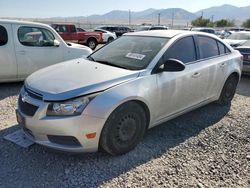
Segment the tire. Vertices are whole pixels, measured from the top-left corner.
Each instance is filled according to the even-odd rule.
[[[126,153],[135,148],[140,141],[143,137],[145,132],[147,123],[146,120],[146,116],[145,112],[142,107],[138,104],[134,102],[129,102],[120,106],[114,110],[107,120],[103,128],[100,139],[100,145],[101,149],[112,155],[120,155]]]
[[[226,105],[230,104],[235,94],[238,82],[238,80],[236,76],[232,75],[226,80],[226,81],[224,85],[221,93],[220,96],[219,100],[217,102],[218,104],[223,106]]]
[[[97,45],[97,41],[94,39],[88,39],[87,44],[87,46],[93,50],[95,49]]]
[[[109,37],[107,41],[107,43],[109,43],[113,41],[115,39],[113,37]]]

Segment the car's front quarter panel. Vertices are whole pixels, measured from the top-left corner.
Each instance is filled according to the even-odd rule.
[[[152,123],[157,115],[157,108],[159,104],[159,99],[157,95],[156,96],[158,87],[156,83],[156,79],[155,75],[145,75],[147,76],[140,77],[136,79],[119,85],[109,89],[98,95],[92,100],[83,112],[84,115],[90,115],[101,118],[108,118],[111,113],[120,105],[129,101],[139,101],[143,103],[148,107],[150,114],[150,124]]]

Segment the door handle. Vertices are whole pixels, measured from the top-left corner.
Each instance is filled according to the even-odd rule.
[[[27,52],[24,50],[22,50],[17,52],[22,55],[23,55]]]
[[[193,78],[197,78],[200,77],[201,74],[199,72],[195,72],[192,76]]]

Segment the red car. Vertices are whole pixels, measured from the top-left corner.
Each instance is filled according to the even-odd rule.
[[[65,41],[77,43],[85,45],[89,47],[93,50],[95,49],[97,45],[103,41],[102,34],[101,32],[90,32],[84,31],[86,32],[80,32],[76,29],[75,25],[71,24],[52,24],[51,26],[54,28]]]

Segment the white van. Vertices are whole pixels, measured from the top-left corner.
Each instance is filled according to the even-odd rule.
[[[64,61],[81,57],[86,56],[92,53],[91,49],[85,46],[77,44],[70,43],[66,43],[57,33],[54,29],[49,26],[45,24],[24,21],[20,21],[8,20],[0,19],[0,82],[4,82],[19,81],[23,80],[29,75],[37,70],[50,65]]]

